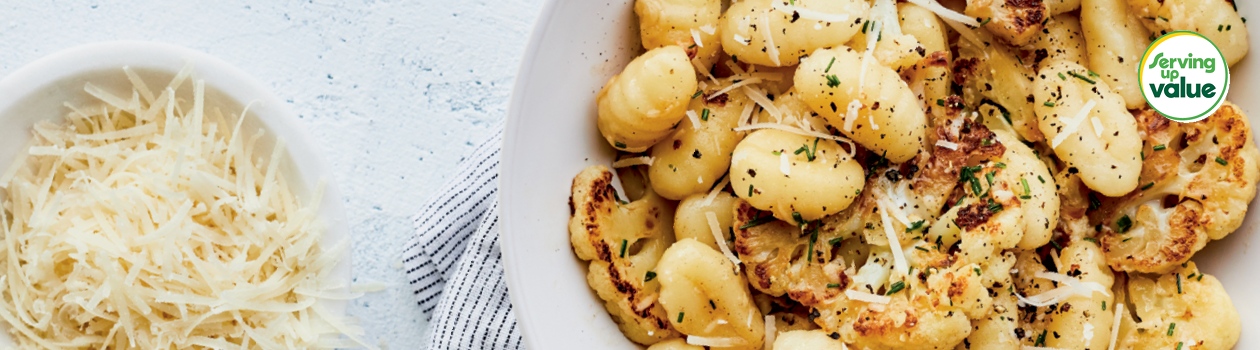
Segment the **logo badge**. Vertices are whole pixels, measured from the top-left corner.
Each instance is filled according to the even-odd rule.
[[[1155,40],[1147,49],[1139,65],[1139,83],[1148,105],[1170,120],[1186,123],[1204,119],[1220,108],[1228,92],[1230,79],[1229,68],[1219,48],[1203,35],[1192,31],[1174,31]]]

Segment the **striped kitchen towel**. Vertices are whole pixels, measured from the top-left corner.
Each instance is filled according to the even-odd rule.
[[[478,147],[472,155],[464,160],[453,178],[439,190],[436,196],[428,200],[414,220],[416,232],[404,254],[404,265],[417,301],[426,315],[431,315],[429,349],[522,349],[522,339],[510,302],[504,277],[499,242],[497,190],[501,143],[503,132],[501,126],[495,135]]]

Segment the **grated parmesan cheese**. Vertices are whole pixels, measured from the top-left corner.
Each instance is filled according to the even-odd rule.
[[[936,146],[949,149],[952,150],[958,150],[959,145],[956,143],[945,140],[937,140],[935,144]]]
[[[790,161],[788,156],[788,152],[780,152],[780,163],[779,170],[786,176],[790,176]]]
[[[1056,148],[1069,137],[1077,132],[1080,126],[1085,120],[1098,102],[1094,99],[1090,99],[1074,117],[1063,120],[1064,126],[1060,131],[1053,139],[1051,143],[1051,148]]]
[[[706,100],[712,100],[719,96],[726,94],[731,91],[738,88],[752,84],[760,83],[762,79],[756,78],[751,78],[734,83],[710,95]]]
[[[705,197],[703,204],[705,206],[711,205],[717,194],[721,192],[729,183],[729,177],[723,177],[721,182],[714,186],[713,188]]]
[[[845,295],[850,299],[875,304],[880,304],[885,305],[890,303],[891,299],[889,296],[878,295],[854,290],[846,290]]]
[[[1093,116],[1095,117],[1091,117],[1091,121],[1096,137],[1102,137],[1104,131],[1103,126],[1100,120],[1097,116]]]
[[[716,27],[713,25],[709,24],[703,26],[699,28],[700,30],[701,31],[707,34],[712,35],[716,33]]]
[[[1119,302],[1115,304],[1115,314],[1113,319],[1113,323],[1111,329],[1108,350],[1115,350],[1116,344],[1117,339],[1120,328],[1122,317],[1125,317],[1124,311],[1125,303]]]
[[[645,165],[650,166],[654,164],[655,158],[648,156],[642,156],[638,157],[634,157],[621,159],[613,163],[612,168],[622,168],[640,165]]]
[[[743,90],[748,98],[753,101],[764,110],[777,120],[782,120],[782,114],[780,111],[766,95],[764,91],[751,86],[744,86]]]
[[[206,100],[204,81],[194,80],[181,90],[191,96],[176,95],[191,76],[192,67],[185,67],[157,97],[132,70],[123,68],[134,87],[129,97],[121,97],[87,83],[83,90],[100,105],[73,109],[64,121],[38,123],[29,147],[2,179],[7,192],[0,192],[0,233],[4,237],[0,299],[0,313],[19,346],[26,348],[253,348],[276,349],[357,346],[373,348],[360,338],[364,331],[324,308],[320,301],[354,299],[359,293],[327,282],[347,243],[323,244],[317,204],[322,202],[322,188],[304,201],[291,191],[288,175],[279,167],[284,155],[284,139],[269,148],[261,143],[262,133],[243,136],[239,128],[248,108],[233,123]]]
[[[761,24],[763,28],[760,28],[765,44],[766,52],[774,66],[781,66],[779,55],[779,51],[776,45],[775,45],[769,20],[769,12],[763,14]]]
[[[852,133],[855,122],[858,116],[858,113],[863,104],[859,100],[855,99],[846,106],[846,112],[845,119],[843,127],[845,132]]]
[[[688,335],[686,342],[691,345],[710,347],[733,347],[745,345],[748,342],[742,338],[736,337],[707,337],[692,335]]]
[[[726,240],[722,235],[721,231],[721,226],[713,212],[709,211],[704,213],[711,232],[719,249],[734,265],[735,272],[740,272],[741,261],[733,253]]]
[[[684,113],[688,119],[693,127],[693,129],[700,129],[700,122],[699,118],[697,114],[694,110],[688,110]]]
[[[899,240],[894,230],[886,205],[878,205],[879,212],[887,239],[894,258],[894,269],[904,275],[909,275],[909,266],[903,251]]]
[[[764,317],[765,331],[765,343],[764,350],[772,350],[775,339],[777,335],[777,326],[775,318],[773,315],[767,315]]]
[[[700,36],[700,32],[695,29],[691,29],[690,32],[692,38],[694,42],[698,47],[703,48],[704,46]]]

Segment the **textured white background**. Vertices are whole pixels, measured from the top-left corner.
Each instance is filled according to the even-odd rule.
[[[515,72],[542,0],[382,1],[365,0],[351,1],[83,1],[7,0],[0,2],[0,77],[47,54],[76,45],[107,40],[132,39],[167,42],[207,52],[241,68],[266,83],[297,112],[334,169],[346,206],[355,241],[354,275],[359,283],[382,282],[391,287],[383,292],[370,294],[354,302],[350,312],[362,321],[371,339],[391,349],[422,349],[427,316],[421,314],[397,260],[411,232],[410,218],[450,175],[455,165],[503,119]]]

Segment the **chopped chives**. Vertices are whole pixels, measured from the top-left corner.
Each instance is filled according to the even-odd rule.
[[[826,78],[828,87],[836,87],[840,85],[840,81],[836,75],[826,75],[825,78]]]
[[[1107,304],[1105,300],[1103,300],[1101,306],[1102,304],[1102,310],[1105,311],[1107,310]]]
[[[834,238],[833,238],[828,241],[829,244],[834,246],[840,244],[842,241],[842,239],[838,237]]]
[[[1181,281],[1181,277],[1179,273],[1175,274],[1176,278],[1176,282],[1178,294],[1183,294],[1182,284]]]
[[[792,217],[796,222],[799,225],[806,223],[799,212],[794,212],[792,213]]]
[[[1224,159],[1218,156],[1215,160],[1218,164],[1224,165],[1228,165],[1228,162]]]
[[[693,99],[697,98],[698,97],[702,94],[702,90],[698,90],[690,97]]]
[[[921,251],[927,252],[931,251],[930,250],[920,246],[915,246],[914,248]]]
[[[1043,103],[1044,106],[1049,107],[1054,107],[1057,105],[1053,102],[1051,101],[1047,101]]]
[[[644,282],[649,282],[656,278],[657,274],[653,271],[648,271],[645,277]]]
[[[1158,144],[1160,145],[1155,145],[1153,148],[1154,151],[1161,151],[1165,149],[1166,149],[1166,145],[1162,144]]]
[[[920,229],[923,228],[926,222],[925,220],[921,220],[914,222],[908,227],[905,230],[906,233],[912,232]]]
[[[1166,335],[1169,336],[1173,336],[1176,325],[1175,321],[1174,323],[1170,323],[1170,325],[1167,331]]]
[[[818,228],[814,228],[811,233],[808,248],[807,263],[812,263],[812,258],[814,251],[814,247],[818,237]]]
[[[623,143],[619,141],[615,141],[614,144],[615,147],[619,149],[623,149],[627,147],[626,144]]]
[[[740,229],[743,230],[761,225],[775,220],[773,216],[767,216],[763,217],[759,217],[740,226]]]
[[[831,283],[827,285],[827,288],[836,289],[840,288],[840,284],[838,283]]]
[[[830,68],[831,68],[835,61],[835,57],[832,57],[830,61],[824,72],[825,73],[829,72]]]
[[[1122,234],[1128,232],[1132,227],[1133,223],[1131,218],[1126,214],[1116,221],[1117,231]]]
[[[626,252],[628,244],[628,240],[623,239],[622,242],[620,252],[620,257],[624,259]]]
[[[904,289],[905,285],[904,281],[899,281],[892,284],[889,289],[885,294],[887,296],[892,295]]]
[[[1141,189],[1142,190],[1144,191],[1154,186],[1154,182],[1150,182],[1150,183],[1143,185]]]
[[[1066,80],[1066,76],[1062,73],[1060,73],[1062,72],[1058,73],[1058,75],[1061,79],[1062,80]]]
[[[748,193],[748,197],[752,197],[754,193],[754,189],[753,185],[750,184],[749,186]]]
[[[710,111],[708,108],[704,108],[702,111],[701,118],[702,121],[708,121],[710,115]]]
[[[974,272],[978,275],[976,276],[981,276],[982,274],[981,269],[978,267],[973,267]]]
[[[684,312],[682,312],[680,311],[677,317],[677,323],[682,323],[684,318]]]
[[[1068,74],[1074,77],[1084,81],[1090,84],[1096,84],[1096,81],[1095,81],[1077,73],[1073,71],[1069,71]]]

